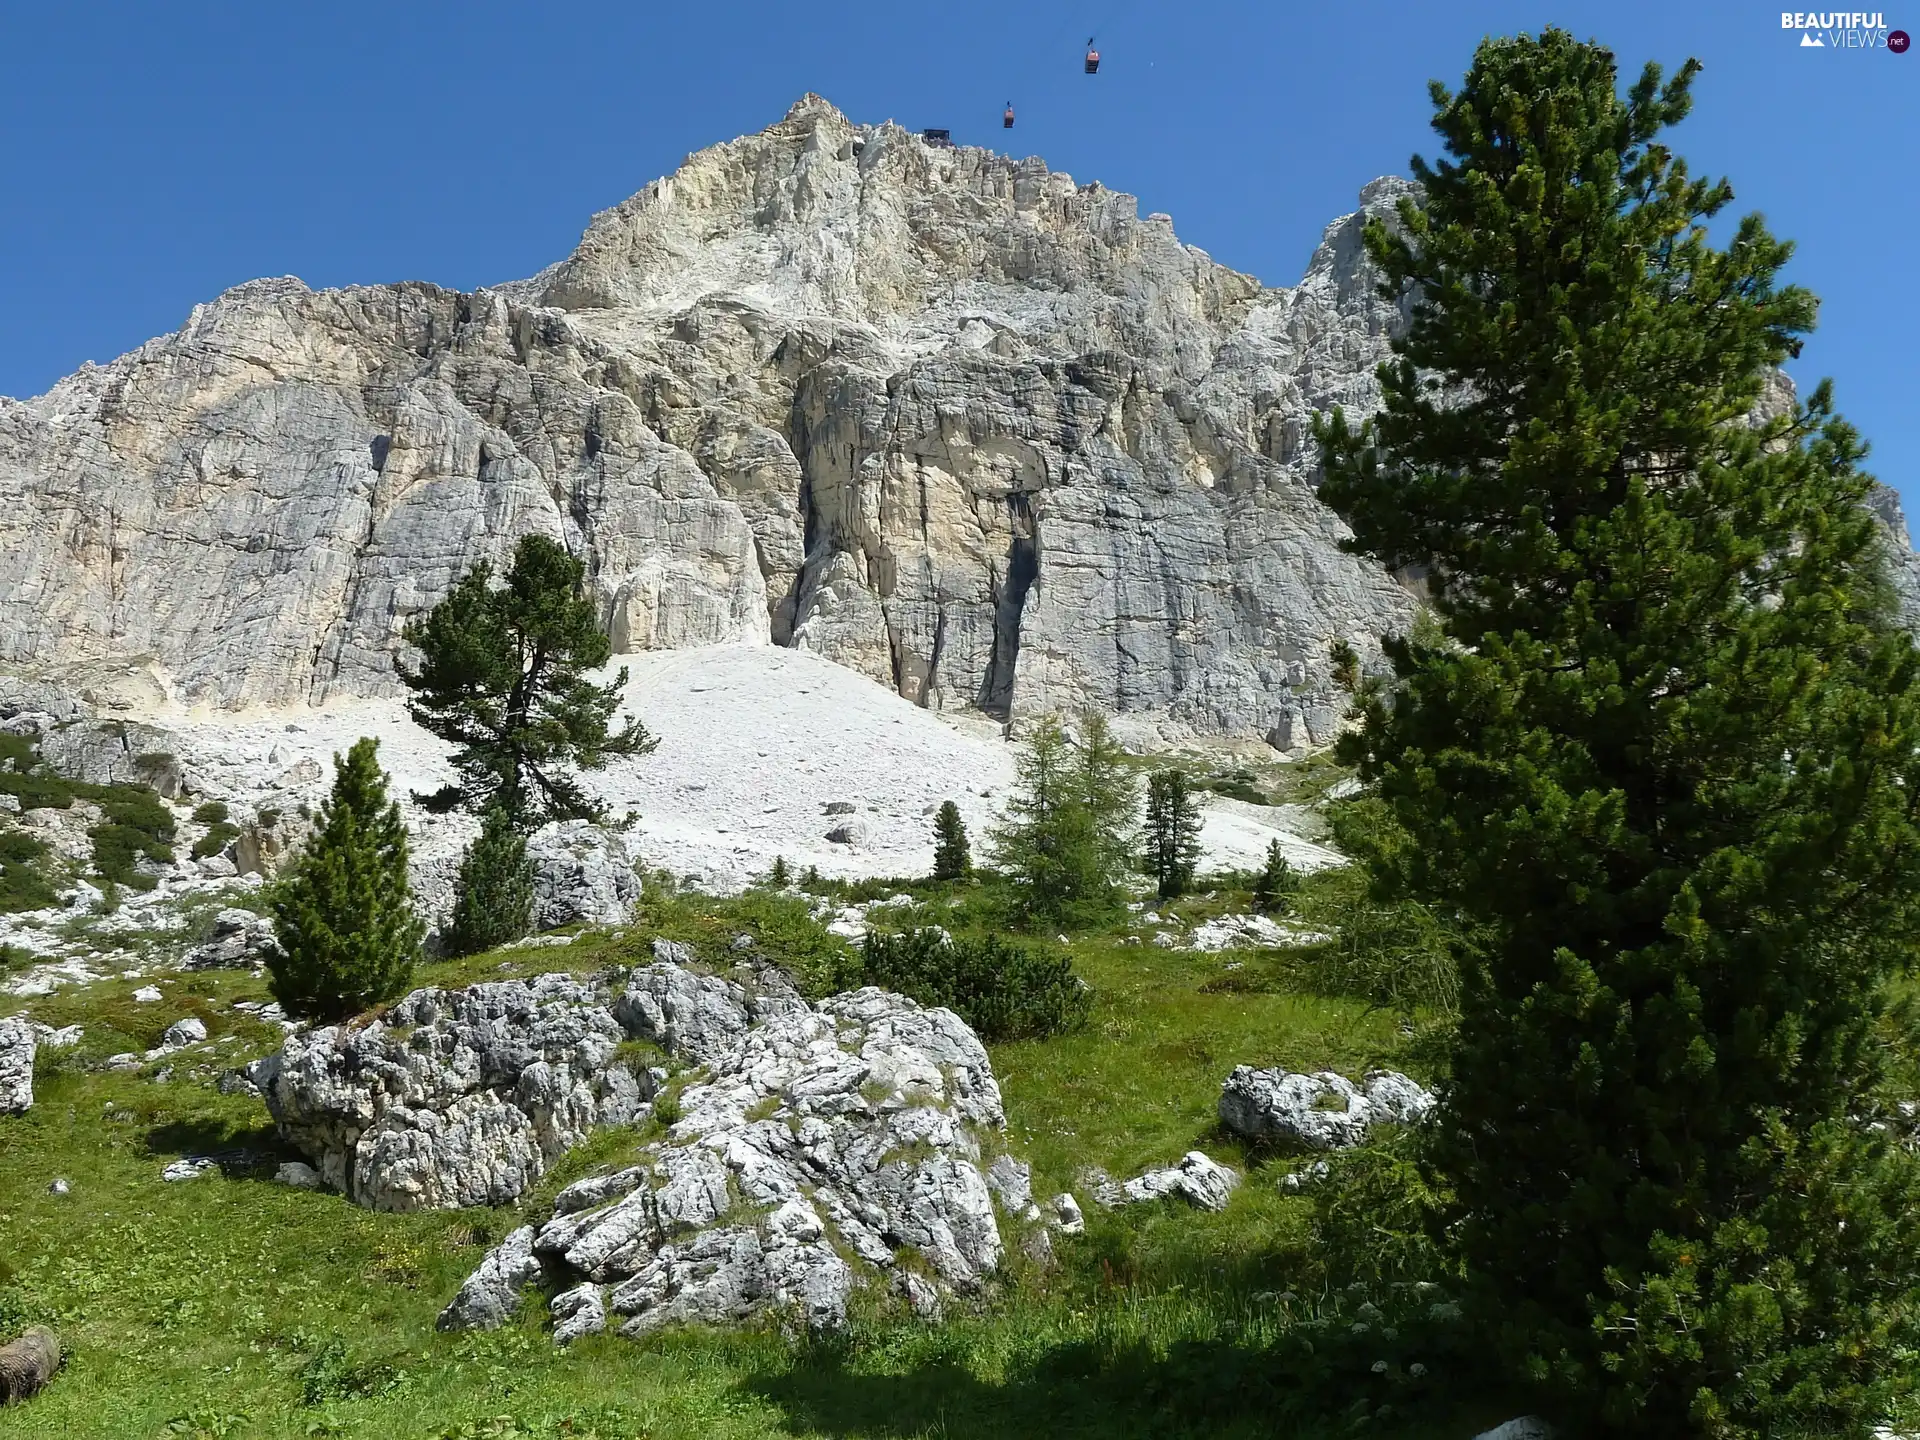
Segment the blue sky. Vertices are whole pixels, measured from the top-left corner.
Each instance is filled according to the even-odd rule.
[[[1823,296],[1822,324],[1794,375],[1837,379],[1841,406],[1875,445],[1874,470],[1920,503],[1920,304],[1915,285],[1915,156],[1920,154],[1920,54],[1802,49],[1765,5],[1381,0],[1309,5],[1201,0],[998,0],[846,6],[732,3],[434,3],[13,3],[0,10],[0,394],[34,395],[86,359],[103,361],[181,323],[193,304],[255,275],[296,274],[315,287],[416,278],[464,288],[528,275],[568,252],[592,212],[621,200],[696,148],[773,123],[804,90],[820,91],[856,119],[951,128],[957,140],[1042,155],[1052,167],[1138,194],[1143,211],[1169,211],[1182,238],[1274,285],[1296,280],[1327,219],[1350,209],[1363,182],[1433,149],[1425,81],[1459,79],[1480,36],[1558,23],[1611,45],[1625,66],[1703,58],[1696,112],[1675,138],[1697,169],[1731,177],[1740,209],[1758,209],[1801,246],[1791,274]],[[1920,0],[1892,0],[1887,23],[1920,33]],[[1096,80],[1080,74],[1080,49],[1093,32],[1106,60]],[[1008,99],[1018,106],[1019,128],[1005,137],[997,120]]]

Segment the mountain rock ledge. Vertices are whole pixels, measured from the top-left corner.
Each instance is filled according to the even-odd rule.
[[[811,94],[768,130],[707,149],[591,223],[574,255],[535,278],[465,294],[418,282],[314,292],[293,278],[249,282],[194,310],[183,328],[24,402],[0,399],[0,662],[66,676],[136,666],[159,699],[236,708],[392,692],[401,630],[475,560],[501,560],[524,532],[554,535],[581,557],[617,652],[732,642],[803,647],[864,673],[923,706],[1012,717],[1091,705],[1173,733],[1257,734],[1289,749],[1325,738],[1341,710],[1327,670],[1331,638],[1361,646],[1406,623],[1413,600],[1391,577],[1337,549],[1345,527],[1316,499],[1309,417],[1338,403],[1363,414],[1378,404],[1373,371],[1403,315],[1377,293],[1359,238],[1365,212],[1389,211],[1407,182],[1383,177],[1361,191],[1361,211],[1331,223],[1300,285],[1271,290],[1178,241],[1166,216],[1139,218],[1133,197],[981,149],[934,149],[898,125],[860,126]]]

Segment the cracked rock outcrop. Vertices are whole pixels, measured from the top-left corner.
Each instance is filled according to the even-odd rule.
[[[536,831],[527,841],[527,855],[533,870],[536,930],[550,930],[567,924],[616,925],[628,922],[642,888],[634,867],[635,857],[621,834],[588,821],[553,822]]]
[[[151,694],[233,707],[392,691],[399,632],[475,560],[501,560],[523,532],[553,535],[580,556],[616,652],[726,642],[805,646],[926,704],[1003,716],[1090,704],[1170,727],[1269,735],[1290,746],[1325,736],[1340,709],[1326,650],[1336,636],[1367,647],[1411,613],[1403,588],[1337,546],[1346,529],[1316,498],[1309,417],[1336,404],[1364,415],[1401,308],[1376,296],[1357,213],[1332,223],[1300,284],[1270,289],[1179,242],[1165,216],[1140,217],[1133,197],[982,148],[934,149],[895,124],[861,125],[810,95],[768,130],[712,147],[592,222],[572,256],[536,278],[467,294],[416,282],[315,292],[293,278],[254,280],[196,308],[179,330],[25,401],[0,400],[0,660],[76,673],[132,669]],[[1363,211],[1387,213],[1406,183],[1383,178],[1361,192]]]
[[[609,1009],[604,986],[562,975],[543,975],[533,980],[486,983],[455,991],[430,989],[413,992],[365,1027],[332,1026],[289,1037],[282,1049],[247,1068],[284,1138],[306,1154],[325,1184],[372,1210],[400,1211],[509,1203],[594,1127],[630,1122],[644,1110],[652,1078],[621,1063],[614,1052],[625,1035]]]
[[[37,1046],[36,1032],[32,1024],[23,1017],[0,1019],[0,1114],[20,1114],[30,1109],[33,1103],[33,1070]]]
[[[631,1031],[697,1068],[678,1098],[679,1116],[663,1138],[640,1147],[629,1164],[564,1188],[529,1243],[549,1290],[557,1340],[610,1329],[632,1336],[680,1321],[726,1323],[769,1312],[803,1328],[830,1329],[844,1323],[850,1293],[877,1271],[899,1273],[909,1250],[935,1292],[973,1290],[1001,1259],[1004,1245],[994,1195],[1000,1192],[1008,1223],[1031,1227],[1040,1217],[1017,1187],[1025,1171],[985,1160],[1005,1121],[985,1048],[956,1015],[869,987],[812,1005],[773,986],[737,984],[661,962],[634,974],[615,1011]],[[514,1240],[485,1262],[442,1317],[449,1327],[484,1324],[500,1277],[524,1272]]]

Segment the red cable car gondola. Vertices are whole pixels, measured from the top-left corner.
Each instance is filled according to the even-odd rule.
[[[1010,129],[1014,127],[1015,121],[1015,110],[1010,100],[1003,114],[1003,128]]]
[[[1094,37],[1089,37],[1087,50],[1085,58],[1085,73],[1089,75],[1097,74],[1100,62],[1099,52],[1094,47]]]

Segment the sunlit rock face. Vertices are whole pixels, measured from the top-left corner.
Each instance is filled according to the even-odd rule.
[[[1402,314],[1378,295],[1358,237],[1365,211],[1390,211],[1405,182],[1373,181],[1357,214],[1333,222],[1299,285],[1271,290],[1179,242],[1165,217],[1139,218],[1133,198],[982,149],[934,149],[896,125],[862,126],[810,95],[769,130],[710,148],[591,223],[575,254],[536,278],[466,295],[415,283],[315,293],[294,279],[254,281],[196,309],[182,329],[25,402],[0,400],[0,662],[73,669],[132,663],[176,700],[231,707],[391,691],[401,628],[476,560],[502,561],[522,533],[554,535],[583,558],[608,631],[620,652],[731,642],[800,646],[828,656],[927,706],[1017,717],[1090,704],[1171,730],[1273,735],[1293,746],[1323,737],[1337,714],[1326,649],[1404,626],[1411,601],[1389,577],[1337,548],[1345,529],[1315,497],[1310,416],[1338,404],[1364,414],[1378,402],[1373,373]]]

